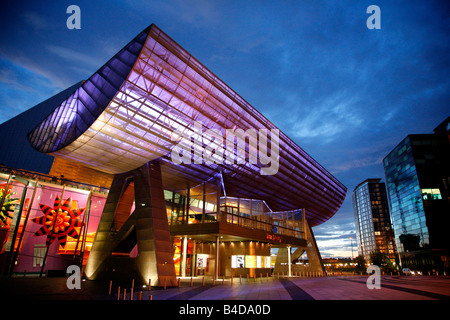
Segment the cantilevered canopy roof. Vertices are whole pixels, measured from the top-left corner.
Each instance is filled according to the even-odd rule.
[[[142,32],[86,81],[79,88],[39,125],[28,134],[31,145],[39,151],[78,162],[95,169],[112,174],[127,172],[155,159],[160,159],[168,187],[181,190],[191,183],[200,183],[221,172],[228,195],[265,200],[272,209],[277,211],[305,208],[309,224],[313,226],[328,220],[340,207],[345,197],[346,189],[342,184],[283,133],[279,131],[279,166],[275,175],[261,175],[261,168],[267,167],[259,163],[185,164],[175,164],[171,158],[171,150],[182,141],[183,136],[194,137],[199,132],[194,130],[195,124],[201,123],[203,130],[211,129],[224,133],[228,129],[264,129],[268,131],[268,144],[270,152],[276,152],[273,137],[270,132],[277,129],[272,123],[157,27],[153,24]]]

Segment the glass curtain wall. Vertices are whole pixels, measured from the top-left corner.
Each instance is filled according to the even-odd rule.
[[[217,195],[215,182],[208,181],[194,187],[175,191],[165,190],[165,196],[167,213],[169,225],[209,223],[218,222],[234,224],[247,228],[262,230],[276,234],[290,236],[300,238],[304,238],[303,214],[303,210],[298,210],[273,212],[263,200],[249,199],[235,197],[223,196],[218,199]],[[220,204],[220,211],[217,210],[217,204],[218,200]]]
[[[408,137],[389,154],[384,160],[384,165],[391,209],[391,215],[396,241],[396,246],[399,253],[407,253],[413,251],[422,250],[429,247],[429,236],[419,182],[409,137]]]
[[[4,275],[10,275],[14,273],[31,274],[45,274],[54,270],[65,270],[68,265],[74,264],[85,265],[94,239],[98,224],[106,199],[106,190],[90,188],[79,185],[66,185],[45,176],[40,177],[36,185],[36,177],[30,178],[3,172],[0,175],[0,200],[3,205],[1,212],[2,217],[0,230],[1,256],[2,265],[0,267]]]

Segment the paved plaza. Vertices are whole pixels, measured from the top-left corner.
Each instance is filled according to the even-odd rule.
[[[381,276],[381,289],[369,289],[367,285],[368,276],[335,276],[331,277],[306,278],[302,277],[275,277],[239,278],[219,280],[215,282],[207,278],[203,284],[203,278],[181,278],[179,287],[163,288],[133,287],[133,300],[263,300],[450,300],[450,277],[438,276],[420,276],[416,277],[396,276]],[[68,290],[65,278],[26,278],[0,279],[2,296],[7,295],[9,299],[36,300],[131,300],[131,279],[128,287],[122,284],[119,294],[119,285],[111,282],[111,293],[109,293],[110,282],[86,281],[81,282],[81,289]]]

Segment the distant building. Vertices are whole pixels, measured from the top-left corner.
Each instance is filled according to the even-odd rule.
[[[394,260],[396,256],[396,252],[394,238],[390,220],[389,207],[386,193],[385,184],[379,179],[367,179],[355,188],[352,196],[358,248],[358,254],[364,256],[365,260],[369,260],[371,252],[378,251],[387,255],[390,259]]]
[[[450,147],[448,131],[449,117],[435,129],[434,134],[417,134],[409,135],[385,157],[383,161],[390,204],[392,220],[397,248],[402,266],[425,271],[435,270],[439,271],[450,270],[450,261],[448,229],[450,222],[450,195],[449,191],[450,179]]]

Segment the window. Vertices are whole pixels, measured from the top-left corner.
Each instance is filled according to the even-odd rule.
[[[42,265],[44,258],[46,249],[46,245],[42,244],[37,244],[34,246],[33,263],[33,267],[39,266],[43,266]]]
[[[441,200],[442,198],[441,194],[439,189],[436,189],[429,188],[425,189],[421,189],[421,193],[423,201],[424,200]]]

